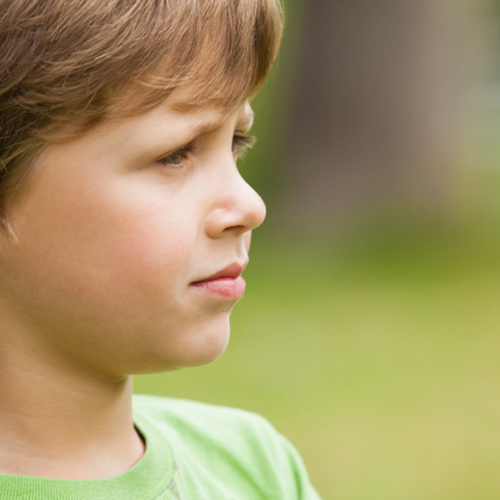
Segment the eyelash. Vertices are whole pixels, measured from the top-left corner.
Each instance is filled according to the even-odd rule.
[[[156,162],[163,166],[174,168],[179,168],[191,153],[196,151],[197,148],[193,145],[186,145],[159,159]],[[246,135],[235,134],[233,138],[232,152],[236,159],[241,158],[255,143],[257,139],[253,136],[244,136]],[[177,163],[170,161],[173,157],[177,157],[180,155]]]
[[[256,140],[256,136],[248,136],[236,134],[233,137],[233,153],[237,159],[243,157],[248,150],[252,148],[255,144]]]

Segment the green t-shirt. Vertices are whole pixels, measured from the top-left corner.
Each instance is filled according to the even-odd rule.
[[[17,500],[243,500],[320,500],[310,483],[304,465],[295,449],[265,419],[245,411],[214,406],[189,401],[149,396],[134,396],[134,423],[146,441],[146,453],[132,469],[117,477],[100,480],[60,480],[0,474],[0,499]]]

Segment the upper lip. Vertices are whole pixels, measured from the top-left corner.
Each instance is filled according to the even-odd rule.
[[[235,262],[227,266],[221,270],[205,278],[198,280],[192,283],[197,283],[203,281],[208,281],[216,279],[225,277],[230,278],[237,278],[242,274],[248,263],[248,261],[241,263]]]

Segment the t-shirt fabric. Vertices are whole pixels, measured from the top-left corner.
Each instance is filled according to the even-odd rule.
[[[0,498],[11,500],[320,500],[310,483],[303,462],[294,447],[262,417],[245,411],[183,400],[150,396],[133,396],[134,423],[146,442],[146,453],[135,466],[121,476],[100,480],[62,480],[0,474]]]

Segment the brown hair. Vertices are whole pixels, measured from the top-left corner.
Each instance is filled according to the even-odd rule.
[[[124,110],[131,114],[151,109],[181,85],[189,85],[189,99],[183,103],[188,107],[202,105],[212,101],[225,106],[233,106],[254,94],[264,81],[276,57],[282,30],[282,11],[278,0],[0,0],[0,222],[5,223],[5,202],[23,183],[30,171],[26,166],[31,158],[48,142],[62,140],[91,129],[106,117]],[[136,95],[140,95],[140,106],[128,105]]]

